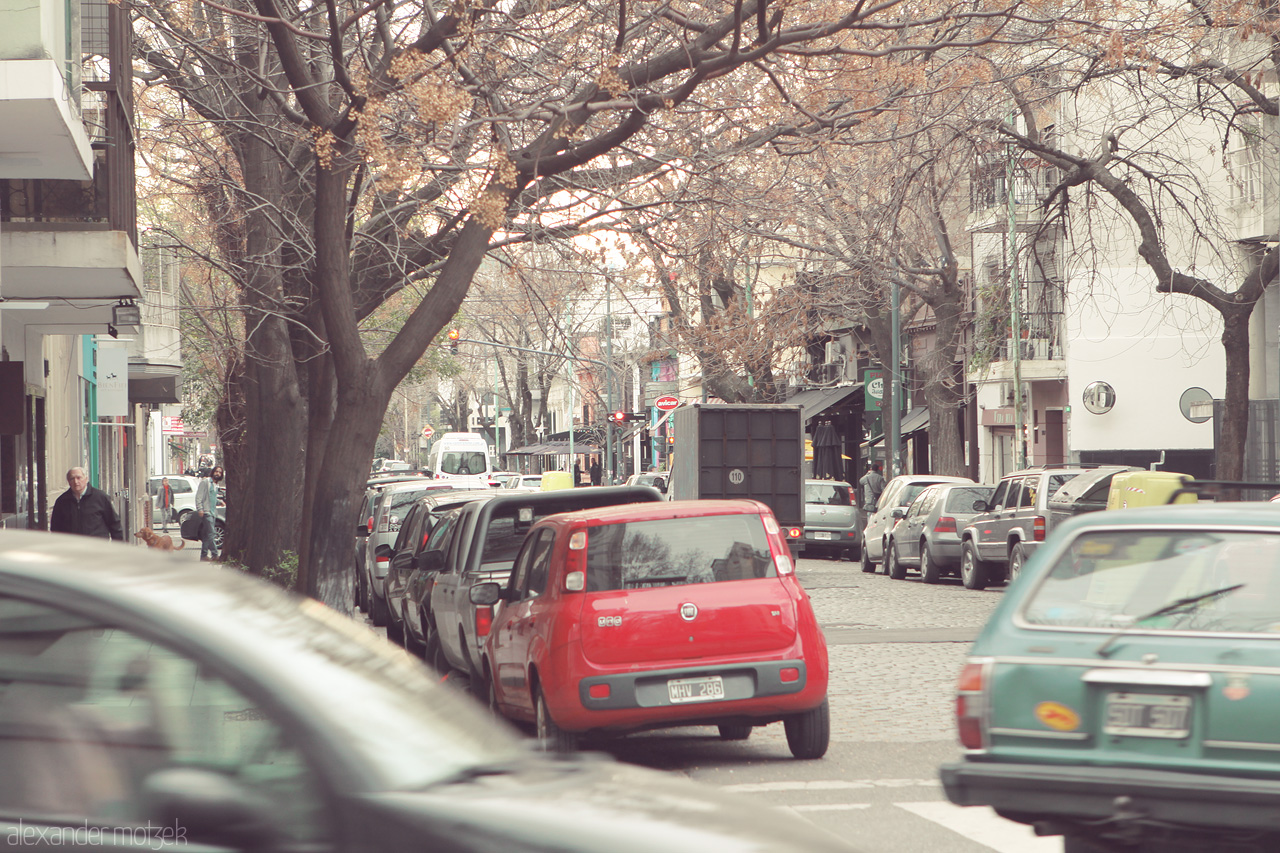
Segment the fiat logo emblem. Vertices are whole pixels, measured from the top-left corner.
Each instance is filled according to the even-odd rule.
[[[680,616],[686,621],[693,621],[696,617],[698,613],[698,609],[696,605],[692,603],[685,603],[680,606]]]

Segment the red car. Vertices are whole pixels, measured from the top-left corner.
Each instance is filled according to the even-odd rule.
[[[745,740],[754,726],[783,721],[789,746],[796,758],[821,758],[829,744],[828,651],[807,595],[796,578],[786,542],[769,507],[754,500],[705,500],[621,505],[544,517],[530,528],[505,588],[496,583],[476,584],[469,593],[474,604],[501,604],[488,635],[483,664],[491,704],[503,717],[535,723],[539,738],[551,749],[573,749],[580,734],[595,731],[616,733],[685,725],[718,725],[722,739]]]

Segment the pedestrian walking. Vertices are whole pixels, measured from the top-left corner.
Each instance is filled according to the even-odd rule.
[[[173,519],[173,493],[167,477],[163,477],[161,486],[157,496],[160,502],[161,510],[162,525],[166,530]]]
[[[214,466],[207,477],[201,479],[196,496],[196,510],[201,519],[200,537],[201,541],[201,560],[215,560],[218,556],[218,550],[214,535],[214,513],[218,492],[218,485],[223,478],[223,469],[219,466]]]
[[[590,464],[589,471],[590,480],[593,486],[597,486],[601,485],[602,479],[602,469],[598,458],[593,458]]]
[[[874,512],[885,485],[885,480],[882,473],[882,464],[878,461],[871,464],[859,482],[862,495],[862,508],[867,512]]]
[[[573,464],[573,487],[579,487],[583,485],[582,480],[582,469],[580,463],[576,458]]]
[[[88,473],[81,467],[72,467],[65,476],[70,488],[55,500],[50,521],[50,530],[54,532],[93,536],[123,541],[124,536],[120,520],[108,494],[88,484]]]

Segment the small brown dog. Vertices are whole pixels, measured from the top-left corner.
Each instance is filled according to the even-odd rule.
[[[185,547],[185,540],[178,539],[178,544],[175,545],[172,537],[166,534],[157,534],[154,530],[147,528],[143,528],[135,533],[136,537],[141,539],[151,548],[166,551],[180,550]]]

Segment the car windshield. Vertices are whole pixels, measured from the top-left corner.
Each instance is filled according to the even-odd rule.
[[[821,483],[808,483],[805,487],[805,502],[811,504],[833,505],[840,506],[848,506],[852,504],[848,485],[843,484]]]
[[[1031,624],[1118,629],[1280,634],[1280,534],[1227,530],[1169,530],[1100,531],[1080,534],[1064,552],[1024,606],[1023,617]],[[1196,606],[1160,612],[1171,602],[1200,598]],[[1232,595],[1206,595],[1233,587]]]
[[[439,470],[449,475],[477,475],[484,474],[487,469],[485,453],[477,451],[449,451],[441,454],[439,465]]]
[[[587,592],[643,588],[771,577],[777,577],[761,516],[753,514],[651,520],[613,524],[589,528],[587,548]]]

